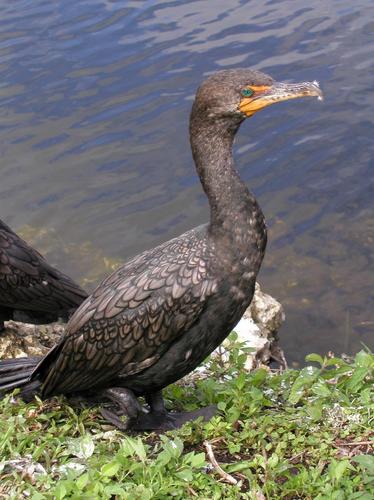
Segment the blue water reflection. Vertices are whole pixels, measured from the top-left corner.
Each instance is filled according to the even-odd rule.
[[[286,0],[259,2],[234,0],[226,1],[71,1],[14,0],[0,3],[0,88],[1,172],[0,195],[1,218],[17,229],[27,224],[37,228],[53,229],[65,245],[89,243],[109,257],[124,259],[208,219],[207,205],[192,165],[188,141],[188,114],[196,86],[206,74],[221,68],[251,66],[270,72],[278,80],[320,80],[327,100],[322,104],[311,100],[286,103],[265,110],[244,125],[238,137],[235,154],[241,173],[259,199],[270,225],[268,252],[261,276],[264,288],[284,302],[288,320],[282,332],[283,344],[291,359],[301,360],[306,352],[330,350],[352,352],[359,349],[362,341],[373,347],[373,252],[374,230],[373,203],[373,87],[374,9],[372,0],[312,0],[308,3]],[[89,256],[76,252],[69,254],[40,247],[55,264],[83,281],[89,270]]]

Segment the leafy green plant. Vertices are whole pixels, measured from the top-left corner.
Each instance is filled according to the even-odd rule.
[[[183,499],[191,497],[203,499],[273,498],[330,500],[335,499],[353,499],[368,500],[374,497],[374,437],[373,426],[374,404],[374,356],[366,350],[361,351],[352,360],[311,354],[306,361],[313,364],[300,370],[287,370],[281,373],[262,368],[249,373],[244,370],[246,352],[233,334],[230,338],[229,358],[223,363],[216,359],[208,360],[209,376],[171,386],[166,392],[168,404],[175,409],[191,409],[208,404],[216,403],[219,412],[209,423],[195,421],[176,431],[161,435],[155,434],[128,436],[104,423],[96,409],[73,409],[63,397],[44,402],[37,400],[28,405],[9,394],[0,403],[0,498],[18,499],[24,496],[35,500],[76,498],[99,499]],[[210,443],[221,472],[212,463],[206,452],[205,441]],[[229,484],[222,473],[234,479]]]

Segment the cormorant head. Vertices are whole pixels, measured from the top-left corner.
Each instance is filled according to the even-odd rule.
[[[195,105],[211,118],[234,116],[243,119],[251,116],[258,111],[274,103],[306,96],[315,96],[322,101],[323,95],[318,82],[286,83],[276,82],[269,76],[257,70],[243,69],[232,69],[217,72],[206,79],[199,88],[196,95]]]

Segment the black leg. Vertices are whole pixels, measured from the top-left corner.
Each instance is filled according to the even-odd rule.
[[[146,402],[147,402],[149,406],[152,413],[156,412],[157,413],[167,413],[165,406],[164,400],[162,395],[162,391],[159,391],[154,393],[145,395]]]
[[[187,422],[195,420],[202,416],[204,421],[208,421],[216,414],[217,410],[216,406],[211,406],[199,409],[194,411],[177,413],[175,412],[168,412],[165,407],[161,391],[159,391],[154,393],[145,395],[145,398],[150,408],[150,413],[139,413],[137,417],[138,418],[130,419],[128,429],[139,431],[150,431],[155,430],[164,431],[179,428]]]

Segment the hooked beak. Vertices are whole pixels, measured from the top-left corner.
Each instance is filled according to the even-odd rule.
[[[279,83],[275,82],[273,85],[256,89],[256,87],[252,87],[255,91],[251,97],[246,97],[242,99],[239,105],[239,110],[248,117],[253,115],[256,112],[272,104],[283,101],[308,96],[316,96],[319,100],[323,100],[323,94],[317,81],[291,84],[293,83]]]

